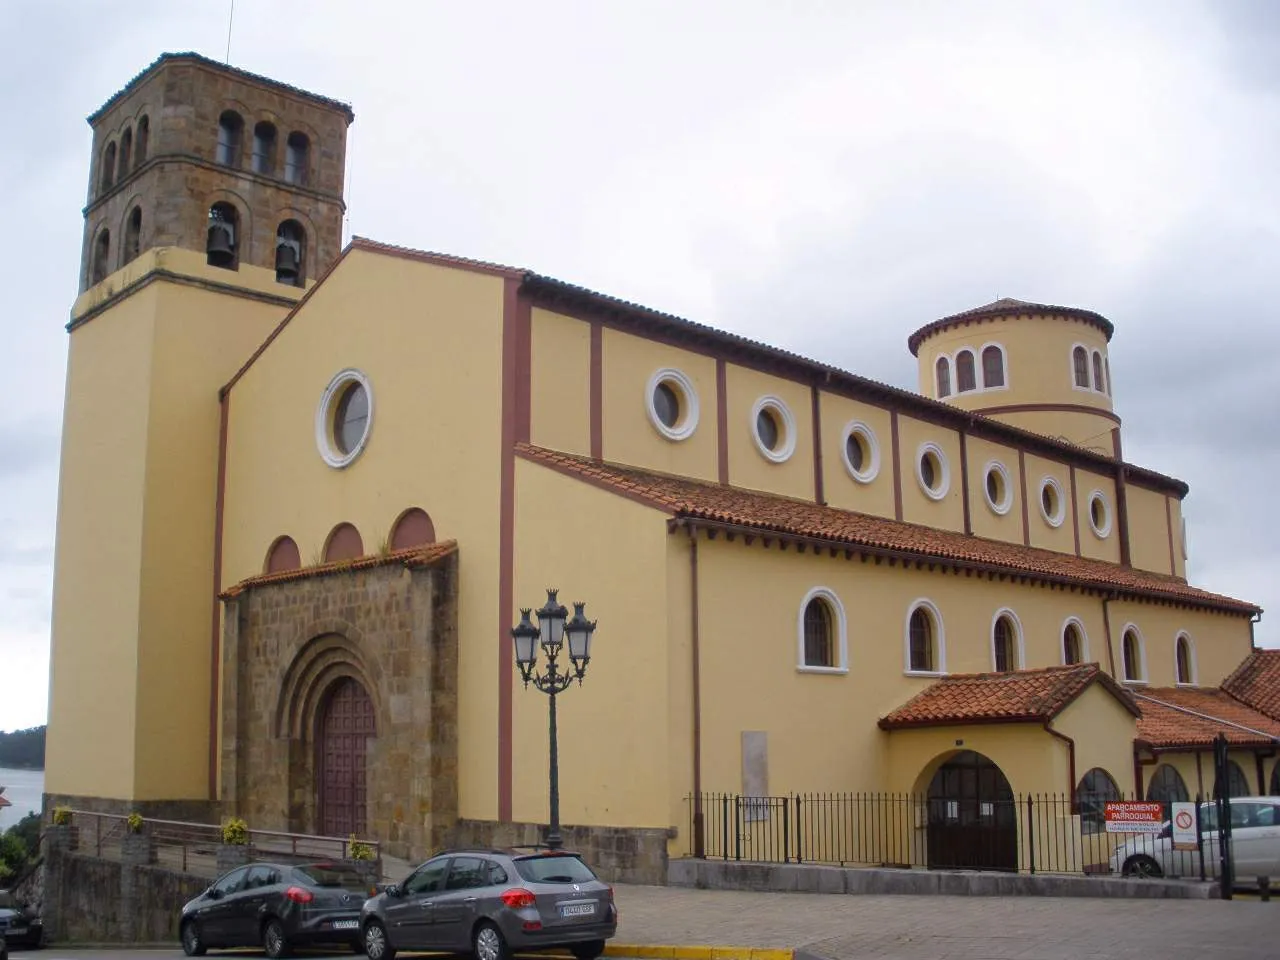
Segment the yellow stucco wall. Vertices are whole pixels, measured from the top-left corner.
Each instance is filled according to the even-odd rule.
[[[590,438],[591,395],[589,374],[591,354],[590,324],[539,308],[531,310],[531,418],[530,441],[537,445],[585,456],[591,455]]]
[[[459,707],[459,809],[465,817],[494,818],[497,812],[497,711],[494,686],[498,636],[511,625],[495,623],[499,544],[502,282],[499,278],[353,250],[230,393],[223,583],[227,585],[261,572],[267,549],[276,536],[287,533],[297,541],[304,564],[315,562],[332,527],[345,520],[358,527],[368,553],[375,552],[401,510],[417,505],[430,513],[438,539],[459,540]],[[359,368],[370,378],[375,404],[368,443],[360,457],[343,470],[328,467],[317,452],[313,423],[318,402],[333,375],[349,366]],[[424,343],[428,350],[405,350],[405,343]]]
[[[908,416],[899,415],[899,452],[904,520],[944,529],[960,531],[964,530],[961,463],[958,432],[920,421]],[[920,445],[927,442],[936,444],[942,451],[946,461],[948,484],[945,495],[940,500],[933,500],[923,491],[917,475],[917,466],[920,456]]]
[[[1126,488],[1130,542],[1131,563],[1136,567],[1165,574],[1176,572],[1171,564],[1170,533],[1165,495],[1130,484]],[[1173,542],[1173,555],[1178,555],[1176,530]]]
[[[713,481],[718,478],[716,422],[717,416],[715,361],[704,356],[607,328],[602,333],[602,451],[604,459]],[[648,418],[646,389],[650,378],[658,369],[674,368],[690,379],[698,397],[699,416],[696,428],[685,440],[672,441],[660,434]],[[588,379],[589,370],[583,367],[579,375]]]
[[[1022,495],[1019,477],[1019,462],[1017,449],[970,437],[966,441],[969,463],[969,495],[972,530],[974,535],[1016,543],[1023,543]],[[1007,500],[996,500],[997,506],[1003,506],[1007,501],[1007,508],[1002,515],[989,503],[986,493],[988,466],[994,464],[1003,466],[1006,477],[1000,483],[1007,483]]]
[[[1053,729],[1075,740],[1075,785],[1065,781],[1051,788],[1055,793],[1073,790],[1087,771],[1099,767],[1109,773],[1124,797],[1132,796],[1135,791],[1133,741],[1137,731],[1137,719],[1110,693],[1095,683],[1063,711],[1052,723]]]
[[[961,725],[933,728],[895,730],[884,734],[888,748],[888,791],[926,794],[938,767],[962,750],[971,750],[986,756],[1002,770],[1015,794],[1030,792],[1064,792],[1068,768],[1066,745],[1048,735],[1040,724],[1023,724]]]
[[[729,479],[736,486],[812,500],[815,492],[812,402],[811,390],[800,384],[729,363],[726,372],[726,391]],[[778,464],[762,454],[755,441],[755,421],[752,411],[757,401],[763,396],[772,396],[783,402],[789,410],[793,421],[794,448],[789,458]],[[779,420],[779,438],[786,432]]]
[[[1136,603],[1131,601],[1116,601],[1108,604],[1116,662],[1116,675],[1123,676],[1122,647],[1124,630],[1130,623],[1136,627],[1145,653],[1146,679],[1150,686],[1173,686],[1176,682],[1175,642],[1178,635],[1184,631],[1191,640],[1196,683],[1201,686],[1218,686],[1251,652],[1250,624],[1247,616],[1232,617],[1212,612]]]
[[[1078,521],[1084,523],[1084,519],[1075,517],[1070,491],[1070,471],[1066,465],[1027,453],[1024,458],[1026,483],[1028,522],[1030,545],[1066,553],[1074,553],[1074,524]],[[1057,481],[1062,521],[1056,528],[1047,520],[1042,509],[1042,483],[1047,476]]]
[[[1212,799],[1215,781],[1213,753],[1211,748],[1207,747],[1201,751],[1188,751],[1160,753],[1152,763],[1150,756],[1144,755],[1143,777],[1145,786],[1143,791],[1149,791],[1159,765],[1171,765],[1182,777],[1190,799],[1195,799],[1198,793],[1202,799]],[[1280,760],[1264,757],[1262,783],[1258,781],[1256,753],[1246,750],[1231,750],[1228,755],[1230,760],[1238,764],[1248,783],[1252,796],[1270,795],[1271,780]]]
[[[1114,563],[1120,563],[1120,529],[1117,509],[1116,486],[1114,478],[1077,467],[1075,471],[1076,481],[1076,495],[1074,509],[1079,522],[1081,555]],[[1095,491],[1100,493],[1107,512],[1107,520],[1100,529],[1106,531],[1105,536],[1095,531],[1091,521],[1091,505]]]
[[[891,426],[891,417],[888,410],[821,391],[820,408],[824,497],[831,506],[892,518],[895,512]],[[850,425],[855,423],[866,425],[874,438],[878,469],[866,483],[854,477],[844,457],[845,442]],[[871,464],[865,462],[862,473],[869,474]]]
[[[1185,579],[1187,575],[1187,561],[1189,552],[1187,539],[1186,523],[1181,501],[1175,497],[1168,497],[1169,516],[1174,536],[1175,549],[1174,554],[1175,575]]]
[[[671,826],[668,742],[668,643],[663,631],[668,575],[667,530],[660,512],[564,476],[538,464],[517,460],[515,601],[517,606],[541,607],[548,588],[558,588],[560,601],[573,613],[573,601],[586,601],[586,616],[598,623],[586,679],[558,697],[559,757],[562,823],[658,827]],[[545,822],[547,814],[548,697],[522,685],[514,664],[512,815],[516,821]],[[603,546],[626,558],[624,569],[583,544]],[[460,766],[486,762],[492,751],[479,755],[460,749]],[[560,662],[567,667],[567,649]]]

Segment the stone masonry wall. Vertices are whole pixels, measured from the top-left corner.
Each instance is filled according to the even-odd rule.
[[[456,554],[427,569],[389,565],[254,587],[226,603],[223,654],[222,796],[225,814],[243,816],[250,828],[318,833],[316,729],[326,690],[346,676],[364,686],[375,707],[376,736],[369,740],[366,762],[369,838],[380,841],[393,857],[423,857],[440,846],[457,816],[457,651]]]

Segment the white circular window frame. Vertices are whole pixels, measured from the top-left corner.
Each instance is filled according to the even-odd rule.
[[[926,496],[935,501],[940,501],[946,496],[949,490],[950,480],[949,464],[945,454],[939,445],[930,441],[923,443],[918,447],[915,460],[915,473],[919,486]],[[934,478],[938,481],[936,489],[932,489],[925,481],[923,474],[922,465],[927,454],[933,454],[938,462],[940,476]]]
[[[654,372],[646,384],[645,405],[651,423],[660,434],[672,441],[682,441],[692,435],[698,425],[700,410],[698,395],[690,379],[680,370],[673,368],[663,368]],[[656,389],[662,383],[672,384],[676,389],[681,406],[680,418],[674,427],[667,426],[659,417],[654,400]]]
[[[347,368],[336,374],[326,388],[317,407],[315,418],[315,438],[318,451],[326,464],[335,469],[342,469],[351,464],[364,450],[371,434],[374,420],[374,394],[368,377],[359,369]],[[344,454],[335,445],[333,431],[335,409],[344,389],[353,384],[359,384],[364,390],[367,398],[368,412],[364,433],[351,451]]]
[[[854,480],[864,484],[870,483],[877,477],[880,467],[880,451],[874,431],[865,423],[860,421],[850,421],[844,428],[841,449],[841,457],[847,471]],[[861,471],[855,469],[848,455],[848,440],[855,435],[861,439],[865,448],[864,467]]]
[[[1113,523],[1111,506],[1103,491],[1099,489],[1095,489],[1090,493],[1088,515],[1090,526],[1094,534],[1101,539],[1108,537],[1111,532]],[[1101,503],[1104,516],[1104,523],[1099,525],[1095,522],[1094,513],[1094,505],[1096,501]]]
[[[1063,493],[1062,486],[1058,480],[1051,476],[1044,476],[1039,484],[1037,500],[1039,509],[1044,520],[1052,527],[1057,528],[1062,526],[1066,516],[1066,503]],[[1057,508],[1056,514],[1051,515],[1045,508],[1044,499],[1044,491],[1047,487],[1053,489],[1056,498]]]
[[[751,410],[750,419],[750,430],[757,449],[765,458],[775,463],[785,462],[794,454],[796,443],[796,426],[794,417],[786,403],[774,395],[765,395],[758,398]],[[759,413],[766,410],[772,411],[780,422],[778,425],[782,432],[778,450],[770,450],[759,435],[758,426]]]
[[[1008,470],[1002,462],[995,460],[986,462],[983,472],[983,494],[989,508],[998,515],[1007,515],[1011,508],[1013,503],[1013,491]],[[1000,502],[993,501],[989,493],[987,478],[993,471],[1000,476],[1003,487],[1003,496]]]

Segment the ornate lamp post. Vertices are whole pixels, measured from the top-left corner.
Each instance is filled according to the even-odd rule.
[[[575,678],[581,685],[590,657],[591,640],[596,624],[584,617],[585,603],[574,602],[574,616],[566,621],[568,611],[557,599],[557,589],[547,589],[547,602],[536,613],[539,622],[536,628],[530,620],[530,608],[521,608],[522,620],[511,631],[515,647],[516,661],[526,688],[531,684],[549,697],[549,796],[550,818],[547,846],[558,850],[563,844],[560,834],[556,697],[570,686]],[[571,669],[562,670],[557,660],[567,634]],[[547,660],[545,673],[536,672],[537,649],[540,645]]]

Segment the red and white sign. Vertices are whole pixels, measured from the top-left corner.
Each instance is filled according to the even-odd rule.
[[[1164,805],[1159,802],[1129,801],[1108,801],[1105,805],[1105,819],[1106,833],[1150,833],[1157,834],[1161,831],[1164,820]]]
[[[1172,841],[1174,849],[1185,850],[1197,849],[1196,821],[1195,802],[1173,802],[1172,807]]]

